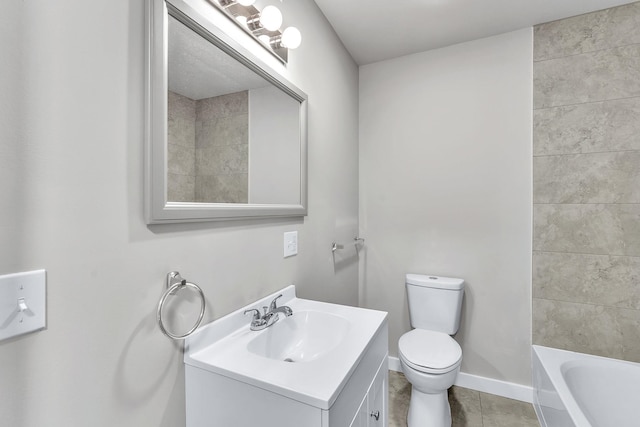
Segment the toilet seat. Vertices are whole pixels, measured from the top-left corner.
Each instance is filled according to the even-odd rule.
[[[427,330],[415,329],[404,334],[400,339],[398,344],[399,348],[399,355],[408,366],[417,371],[434,374],[440,374],[448,372],[456,368],[460,365],[462,358],[462,351],[459,345],[455,340],[445,333]]]

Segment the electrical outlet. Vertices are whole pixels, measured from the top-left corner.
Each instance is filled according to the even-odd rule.
[[[297,255],[298,251],[298,235],[296,230],[291,232],[284,232],[284,258],[292,256]]]

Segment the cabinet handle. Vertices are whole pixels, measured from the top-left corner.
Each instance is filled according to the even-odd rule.
[[[380,411],[372,411],[370,414],[370,416],[375,418],[376,421],[379,420],[380,415]]]

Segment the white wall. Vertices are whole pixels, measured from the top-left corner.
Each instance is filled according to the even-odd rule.
[[[404,285],[404,273],[423,273],[464,278],[467,285],[461,329],[456,336],[463,348],[462,372],[523,384],[530,384],[531,304],[531,180],[532,30],[526,29],[507,34],[364,66],[360,70],[360,233],[367,239],[365,252],[361,257],[361,303],[365,306],[390,311],[390,353],[397,356],[397,341],[402,334],[410,329]]]
[[[9,269],[13,269],[21,263],[23,249],[24,227],[15,220],[24,214],[24,197],[16,183],[22,176],[24,168],[24,153],[28,151],[28,147],[20,142],[24,139],[24,128],[22,124],[24,101],[23,51],[25,44],[22,37],[21,28],[23,24],[23,2],[7,2],[5,11],[0,16],[0,54],[3,59],[0,69],[0,195],[2,202],[0,202],[0,262]]]
[[[335,265],[330,253],[330,241],[357,234],[358,70],[312,0],[283,3],[285,17],[301,29],[304,43],[291,57],[288,72],[295,84],[309,94],[309,215],[304,220],[255,221],[146,227],[143,216],[143,56],[144,17],[142,0],[37,2],[28,0],[7,2],[0,17],[0,50],[4,62],[0,70],[0,196],[0,274],[42,268],[48,271],[48,330],[0,343],[0,424],[24,427],[91,426],[184,426],[184,382],[180,348],[161,335],[153,315],[168,271],[176,269],[205,289],[209,306],[206,321],[216,318],[290,283],[298,284],[300,296],[357,305],[357,260]],[[282,259],[282,232],[299,230],[299,256]],[[330,180],[324,174],[336,157],[341,159]]]

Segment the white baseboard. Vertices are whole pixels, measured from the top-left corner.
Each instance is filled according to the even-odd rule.
[[[500,380],[460,372],[458,375],[454,385],[461,387],[504,397],[529,403],[533,403],[533,387],[507,382]],[[396,357],[389,356],[388,360],[389,370],[402,372],[399,359]]]
[[[389,370],[397,372],[402,372],[400,362],[398,357],[389,356],[388,359],[388,366]]]

